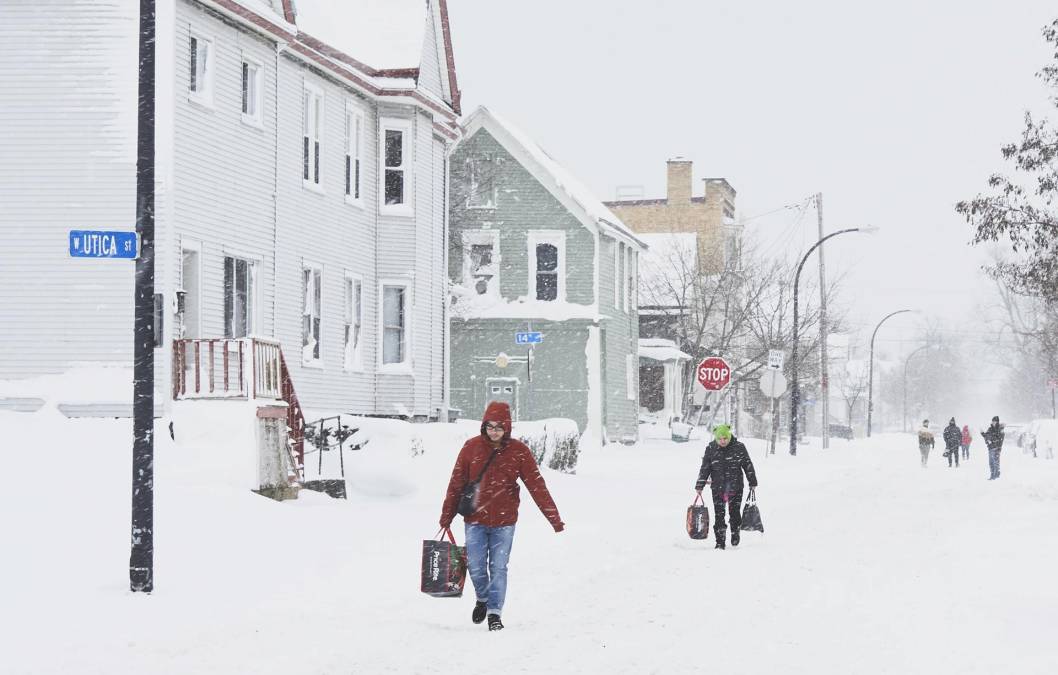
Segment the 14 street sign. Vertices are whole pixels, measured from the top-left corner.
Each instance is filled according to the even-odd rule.
[[[136,259],[138,254],[137,237],[136,232],[106,231],[93,231],[71,230],[69,234],[69,251],[71,257],[86,258],[127,259]]]
[[[535,344],[539,344],[543,342],[543,336],[541,332],[516,332],[515,336],[516,340],[516,344],[522,345]]]
[[[698,366],[696,370],[698,380],[704,389],[711,391],[719,391],[725,388],[729,384],[731,376],[731,371],[729,366],[723,358],[719,357],[710,357],[703,360]]]

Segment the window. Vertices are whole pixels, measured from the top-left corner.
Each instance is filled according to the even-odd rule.
[[[225,338],[238,338],[250,335],[255,331],[256,298],[256,264],[252,261],[227,255],[224,259]]]
[[[302,345],[302,360],[305,364],[321,361],[321,309],[322,269],[314,266],[304,266],[302,275],[303,280]]]
[[[383,284],[382,289],[382,364],[401,364],[407,362],[406,343],[406,325],[407,285]]]
[[[344,367],[349,370],[362,370],[363,283],[361,277],[347,274],[345,281],[345,324],[344,347]]]
[[[260,63],[244,58],[241,64],[242,92],[242,117],[243,121],[259,127],[261,123],[261,83],[262,69]]]
[[[345,120],[346,145],[345,162],[345,193],[348,202],[361,203],[361,187],[362,143],[364,120],[363,113],[351,104],[347,104]]]
[[[626,356],[626,395],[629,400],[635,400],[637,392],[635,376],[637,356],[632,353]]]
[[[635,298],[636,288],[634,268],[635,256],[634,252],[631,246],[626,246],[626,252],[627,256],[625,269],[626,279],[625,311],[635,308]]]
[[[189,51],[189,92],[192,100],[212,107],[214,59],[213,41],[193,32],[190,36]]]
[[[321,132],[323,120],[323,96],[320,90],[306,84],[304,90],[303,97],[303,184],[309,187],[320,189],[321,184]]]
[[[467,190],[466,204],[468,208],[495,208],[497,199],[497,190],[495,180],[495,159],[491,152],[475,157],[468,157],[466,162]]]
[[[528,236],[530,271],[530,297],[542,301],[565,301],[564,254],[564,232],[531,231]]]
[[[383,203],[380,209],[382,213],[394,215],[412,215],[410,187],[411,189],[411,123],[405,120],[383,119],[380,125],[382,154],[380,171],[382,184],[381,189]]]
[[[463,234],[464,258],[464,286],[473,289],[478,295],[499,295],[499,255],[498,251],[499,235],[498,231],[470,231]]]

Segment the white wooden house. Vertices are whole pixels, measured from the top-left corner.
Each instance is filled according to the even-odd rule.
[[[458,135],[459,98],[445,0],[342,0],[159,0],[157,17],[156,342],[157,399],[218,396],[247,397],[279,377],[307,409],[430,418],[446,410],[446,154]],[[0,272],[0,380],[18,380],[67,371],[80,364],[131,365],[133,276],[132,262],[71,259],[66,244],[70,229],[134,230],[135,215],[136,74],[138,1],[78,2],[12,0],[0,6],[0,228],[7,243]]]

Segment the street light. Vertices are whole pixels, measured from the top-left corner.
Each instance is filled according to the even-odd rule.
[[[911,359],[915,354],[935,345],[927,344],[919,347],[914,350],[906,357],[905,362],[903,380],[903,431],[908,432],[907,423],[907,380],[908,366]]]
[[[798,380],[798,334],[799,324],[798,301],[798,286],[800,274],[810,254],[827,240],[838,235],[851,232],[860,232],[870,234],[877,232],[878,227],[871,227],[848,228],[834,232],[821,238],[809,248],[802,258],[797,268],[795,275],[793,294],[793,317],[791,363],[791,388],[790,392],[791,400],[790,423],[790,455],[796,455],[797,433],[799,418],[800,395]],[[830,421],[826,420],[825,424]]]
[[[870,344],[868,396],[867,415],[867,430],[866,434],[868,438],[871,436],[872,426],[873,400],[873,361],[874,343],[877,332],[883,323],[890,318],[901,313],[906,313],[914,311],[910,309],[903,309],[891,313],[882,318],[878,323],[873,331]]]

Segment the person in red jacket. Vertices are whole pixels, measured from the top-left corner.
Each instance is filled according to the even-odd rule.
[[[968,427],[968,425],[964,425],[962,429],[961,448],[963,460],[968,460],[968,453],[969,447],[972,441],[972,437]]]
[[[487,618],[489,631],[503,629],[501,618],[507,583],[507,569],[518,513],[520,490],[516,480],[521,479],[538,507],[557,533],[563,531],[564,524],[529,448],[521,442],[511,438],[511,419],[509,406],[505,402],[489,402],[482,420],[480,435],[468,440],[458,454],[445,497],[439,522],[442,528],[448,528],[454,519],[464,486],[471,481],[480,481],[474,513],[464,516],[468,566],[477,599],[471,620],[477,625]]]

